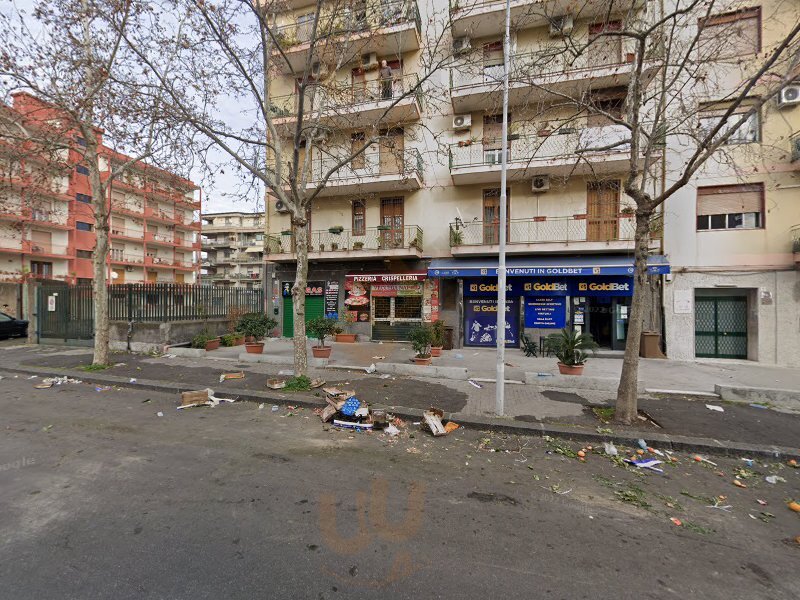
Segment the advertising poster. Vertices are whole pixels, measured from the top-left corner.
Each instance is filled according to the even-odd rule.
[[[339,281],[327,281],[325,289],[324,304],[325,302],[325,318],[338,319]]]
[[[532,328],[549,328],[560,329],[564,327],[566,323],[566,298],[562,296],[560,297],[535,297],[525,298],[525,327]]]
[[[484,346],[491,347],[496,345],[497,311],[497,299],[489,298],[469,297],[464,299],[465,303],[465,346]],[[519,302],[517,298],[511,298],[506,301],[506,326],[505,334],[507,347],[517,347],[519,338]]]

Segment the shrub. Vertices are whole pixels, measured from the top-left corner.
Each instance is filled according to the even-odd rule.
[[[209,331],[205,330],[206,331],[201,332],[194,336],[191,342],[191,347],[198,349],[205,349],[206,343],[209,341],[216,339],[217,336],[212,335]]]
[[[433,338],[433,331],[431,327],[427,325],[414,327],[410,332],[409,337],[413,348],[417,356],[421,358],[429,358],[431,353],[430,349]]]
[[[226,334],[221,336],[220,337],[222,346],[229,347],[234,346],[236,342],[236,334]]]
[[[337,321],[333,319],[322,317],[317,317],[317,318],[310,320],[306,325],[307,332],[314,338],[319,341],[319,346],[324,347],[324,341],[326,337],[333,335],[337,327]]]
[[[435,347],[444,347],[445,327],[445,322],[440,319],[432,323],[431,327],[432,333],[432,338],[431,345]]]
[[[580,333],[571,328],[564,328],[560,332],[549,335],[546,339],[547,348],[555,355],[562,364],[569,366],[583,365],[589,357],[589,353],[594,351],[598,346],[590,334]]]
[[[249,313],[241,316],[236,326],[235,331],[246,336],[252,337],[257,340],[265,337],[267,333],[277,326],[277,321],[263,313]]]

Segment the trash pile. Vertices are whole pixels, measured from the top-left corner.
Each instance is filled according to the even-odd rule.
[[[334,427],[359,431],[374,431],[381,430],[391,436],[399,435],[401,427],[405,427],[405,422],[382,409],[370,408],[368,404],[356,398],[354,390],[346,390],[335,387],[322,388],[327,404],[323,409],[314,410],[320,417],[323,423],[331,423]],[[443,423],[444,413],[440,410],[432,407],[424,412],[420,427],[436,437],[447,435],[459,427],[457,423],[450,421]]]
[[[42,382],[34,385],[34,388],[39,389],[48,389],[54,386],[58,386],[66,384],[79,384],[83,382],[80,380],[74,379],[67,376],[60,377],[49,377],[42,379]]]
[[[228,403],[232,403],[236,401],[235,399],[220,398],[214,396],[214,390],[207,388],[203,390],[181,392],[181,403],[177,408],[178,410],[203,406],[214,407],[223,402]]]

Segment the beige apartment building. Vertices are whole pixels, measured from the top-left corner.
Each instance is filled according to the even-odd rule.
[[[221,212],[202,214],[202,278],[204,283],[247,288],[261,288],[263,284],[263,263],[264,215],[260,213]]]
[[[331,66],[311,60],[314,76],[334,83],[341,93],[309,99],[307,110],[329,125],[324,151],[310,154],[312,178],[318,178],[378,126],[385,140],[336,172],[314,202],[310,218],[308,308],[306,318],[349,310],[357,313],[357,332],[372,339],[399,340],[417,323],[443,318],[454,330],[457,345],[493,346],[499,221],[504,1],[468,0],[459,3],[398,1],[353,3],[340,17],[363,33],[346,37],[354,47],[352,61]],[[580,11],[555,1],[512,1],[508,162],[508,344],[516,347],[523,332],[535,340],[566,324],[590,332],[605,349],[624,349],[631,295],[634,222],[630,200],[620,188],[630,159],[626,148],[577,153],[580,148],[604,146],[625,133],[605,115],[618,113],[630,75],[632,55],[626,41],[601,35],[626,18],[653,19],[659,3],[642,0],[580,3]],[[697,182],[666,206],[664,233],[652,240],[650,272],[664,279],[666,353],[687,359],[685,328],[694,328],[694,313],[673,319],[674,289],[695,284],[675,271],[676,260],[688,270],[700,263],[696,244],[727,246],[724,237],[746,232],[698,231],[693,202]],[[267,205],[267,292],[282,320],[284,335],[292,335],[290,286],[294,276],[294,251],[288,215],[274,197]],[[276,17],[292,68],[301,71],[308,58],[313,3],[296,0]],[[298,100],[293,77],[287,73],[273,84],[279,133],[291,133]],[[788,228],[799,221],[788,207],[779,241],[759,229],[783,254],[776,266],[786,271],[787,292],[794,276]],[[431,70],[430,45],[444,39],[453,58],[445,68]],[[667,183],[671,161],[680,160],[668,146],[660,158],[653,189]],[[606,114],[573,111],[558,95],[588,98]],[[783,138],[782,177],[793,181],[796,175]],[[563,52],[565,36],[578,46],[593,42],[572,58]],[[417,94],[406,93],[424,79]],[[388,82],[382,61],[392,70]],[[765,352],[748,358],[768,360]],[[790,197],[783,190],[774,202]],[[645,75],[656,68],[645,63]]]

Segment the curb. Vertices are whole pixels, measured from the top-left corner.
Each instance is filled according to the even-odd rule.
[[[445,417],[471,429],[502,431],[522,435],[551,436],[586,442],[610,442],[621,445],[636,446],[638,438],[645,438],[650,444],[662,449],[685,452],[699,452],[730,456],[757,456],[777,459],[800,458],[800,449],[780,446],[764,446],[742,442],[722,441],[709,438],[700,438],[649,432],[630,431],[622,433],[601,434],[591,430],[559,425],[515,421],[510,418],[486,417],[456,413],[446,413]],[[68,376],[93,384],[103,384],[177,394],[198,388],[196,386],[137,378],[137,383],[131,384],[129,378],[109,375],[98,375],[70,369],[8,367],[2,366],[0,371],[21,374],[44,376]],[[295,398],[277,397],[272,392],[231,388],[215,391],[215,396],[255,402],[289,403],[310,408],[315,408],[326,405],[324,401],[299,396]],[[424,410],[394,406],[390,412],[405,419],[421,419]]]

